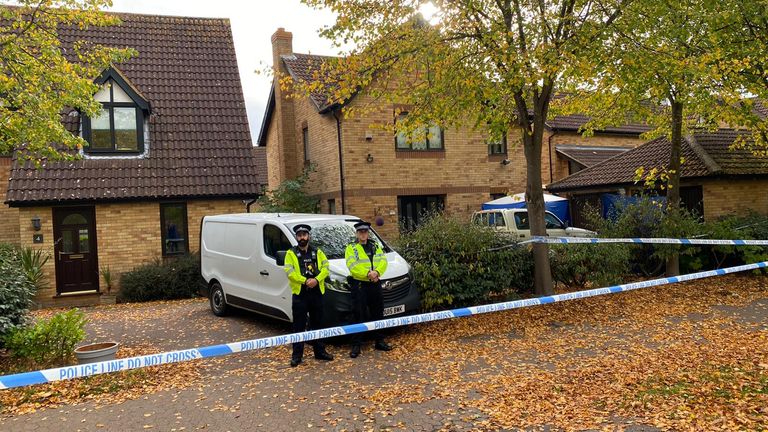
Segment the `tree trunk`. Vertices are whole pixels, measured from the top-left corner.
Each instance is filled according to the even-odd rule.
[[[524,132],[523,142],[526,161],[527,180],[526,189],[526,201],[529,217],[530,228],[532,236],[546,236],[545,207],[543,194],[541,158],[544,126],[548,109],[549,97],[548,90],[543,90],[538,99],[534,101],[534,111],[533,126],[531,134]],[[538,295],[549,295],[554,294],[549,256],[549,248],[547,244],[533,244],[534,268],[534,292]]]
[[[671,132],[671,149],[668,173],[669,177],[668,181],[667,196],[667,211],[671,216],[675,217],[679,211],[680,205],[680,180],[681,158],[682,132],[683,106],[680,102],[672,101],[671,104],[672,117]],[[679,254],[675,253],[668,257],[666,263],[666,276],[676,276],[680,274],[679,263]]]

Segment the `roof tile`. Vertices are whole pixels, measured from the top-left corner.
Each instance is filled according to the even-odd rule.
[[[225,19],[192,18],[130,14],[118,14],[123,25],[107,28],[61,29],[60,36],[65,47],[80,39],[109,46],[136,48],[139,55],[116,67],[153,105],[149,125],[148,157],[144,159],[91,158],[77,161],[43,162],[43,169],[39,170],[27,162],[15,159],[8,190],[7,202],[14,204],[54,201],[76,201],[106,199],[148,199],[188,197],[253,196],[260,192],[260,179],[266,181],[266,172],[257,172],[229,21]],[[68,112],[62,118],[67,130],[79,134],[79,116]]]
[[[748,148],[751,140],[749,132],[730,129],[721,129],[713,132],[700,131],[686,138],[682,145],[681,151],[684,161],[681,167],[681,178],[690,178],[720,175],[768,175],[768,157],[755,155]],[[647,170],[666,167],[670,159],[671,144],[665,136],[648,142],[604,161],[547,186],[550,191],[559,192],[577,189],[634,183],[636,168],[643,167]],[[738,137],[747,141],[746,148],[730,149]]]

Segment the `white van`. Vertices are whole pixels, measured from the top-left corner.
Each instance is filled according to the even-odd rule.
[[[516,240],[525,240],[531,237],[530,227],[527,209],[521,208],[513,209],[499,209],[478,211],[473,214],[472,219],[473,222],[484,226],[488,226],[509,235]],[[545,211],[545,219],[547,235],[555,237],[596,237],[596,233],[592,231],[579,228],[569,227],[555,215],[549,211]]]
[[[201,273],[207,284],[200,292],[209,299],[212,312],[219,317],[225,315],[231,306],[288,321],[292,320],[292,294],[282,264],[285,251],[298,244],[291,228],[300,223],[312,226],[312,244],[323,250],[330,262],[330,277],[326,282],[324,318],[326,325],[337,325],[351,320],[352,304],[347,278],[349,274],[344,257],[346,245],[355,239],[354,224],[361,219],[351,216],[307,214],[247,213],[203,217],[201,228],[200,250],[201,254]],[[420,297],[414,283],[410,265],[371,229],[370,238],[382,246],[388,261],[388,268],[382,276],[385,317],[417,312],[420,306]]]

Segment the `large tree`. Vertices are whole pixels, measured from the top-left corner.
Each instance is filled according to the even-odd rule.
[[[43,158],[62,158],[62,149],[77,149],[86,144],[84,140],[68,131],[62,123],[62,116],[67,110],[76,109],[87,115],[95,115],[101,106],[92,98],[97,89],[94,79],[110,64],[126,60],[134,52],[129,49],[114,49],[79,41],[69,44],[62,43],[59,30],[66,28],[85,30],[91,27],[119,24],[117,16],[102,13],[99,9],[112,3],[108,0],[18,0],[14,6],[0,5],[0,133],[0,153],[7,154],[23,148],[25,156],[37,161]]]
[[[681,149],[683,138],[689,131],[699,128],[715,129],[725,119],[734,102],[735,88],[713,65],[722,48],[714,34],[719,30],[717,19],[720,2],[713,0],[637,0],[625,9],[625,19],[616,23],[615,32],[609,34],[592,55],[580,58],[579,68],[588,72],[565,104],[568,110],[584,112],[593,116],[586,127],[587,131],[613,124],[623,124],[632,119],[645,121],[654,128],[646,137],[667,136],[671,144],[669,163],[662,169],[640,169],[637,174],[644,180],[666,189],[668,215],[673,221],[680,208],[680,173],[682,160]],[[667,275],[679,275],[679,257],[673,253],[667,259]]]
[[[723,81],[727,81],[730,88],[735,89],[733,100],[730,101],[727,122],[748,128],[753,132],[753,140],[745,140],[736,143],[738,147],[748,144],[755,153],[768,157],[768,0],[722,0],[717,14],[709,15],[708,19],[717,30],[713,35],[719,49],[713,53],[713,62]]]
[[[533,235],[546,235],[542,177],[542,142],[551,102],[559,88],[572,81],[579,72],[570,66],[576,58],[591,55],[593,46],[621,15],[622,10],[631,0],[438,0],[431,2],[437,12],[429,21],[418,13],[427,1],[421,0],[303,0],[311,6],[329,8],[338,16],[335,24],[323,30],[323,35],[342,44],[355,46],[350,52],[317,74],[318,80],[302,90],[309,91],[331,90],[331,102],[342,103],[358,92],[366,95],[369,107],[387,101],[408,111],[407,117],[391,126],[400,131],[408,131],[426,124],[438,123],[447,127],[474,126],[495,135],[510,133],[511,143],[517,141],[524,149],[527,176],[526,197]],[[539,294],[551,294],[552,284],[547,245],[538,244],[533,246],[535,263],[535,291]],[[355,116],[355,110],[365,110],[366,103],[347,108],[346,116]]]

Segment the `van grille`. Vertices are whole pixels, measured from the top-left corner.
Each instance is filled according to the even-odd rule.
[[[384,303],[390,303],[398,301],[406,297],[410,290],[411,284],[410,279],[407,275],[399,278],[386,280],[382,281],[382,292]]]

